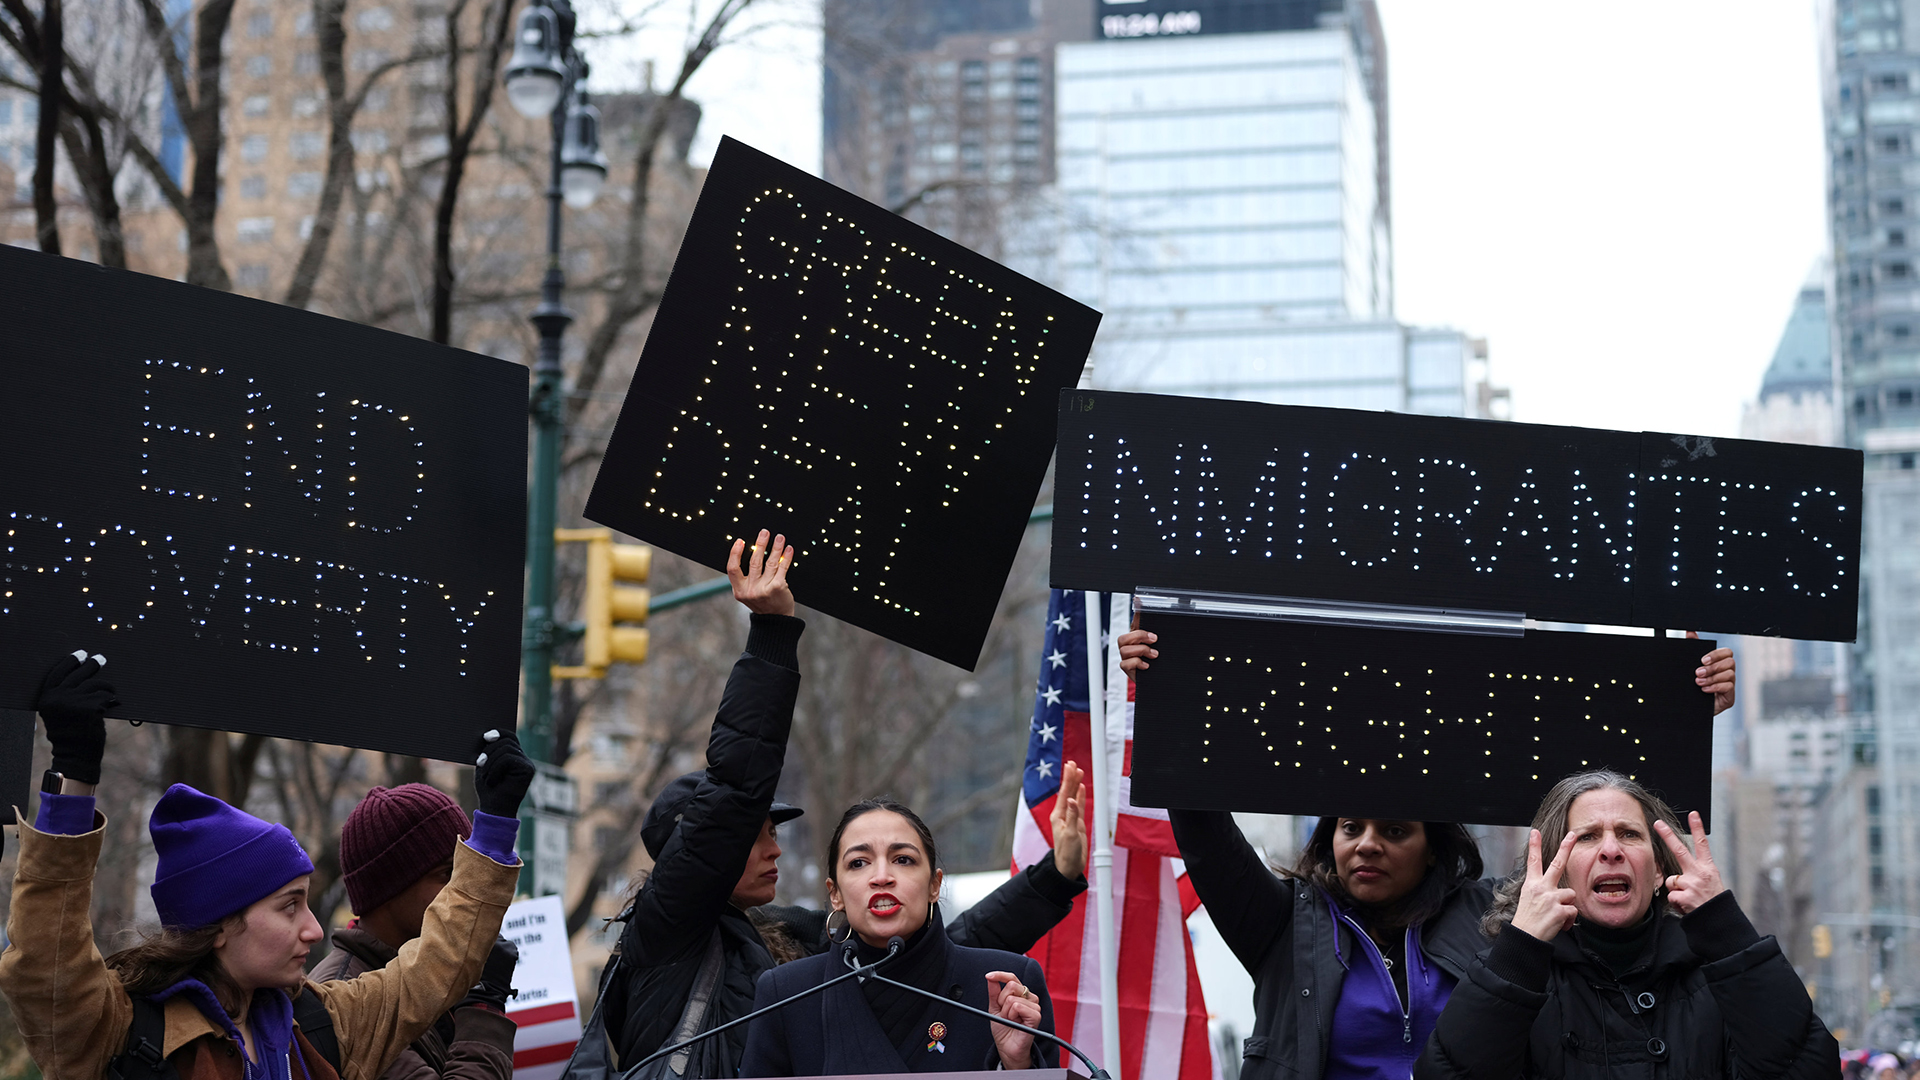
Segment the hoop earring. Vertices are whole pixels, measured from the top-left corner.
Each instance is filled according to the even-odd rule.
[[[829,940],[837,944],[843,943],[851,937],[852,931],[845,909],[833,909],[828,915],[826,925]],[[836,914],[842,918],[842,927],[846,931],[844,935],[837,935],[832,919]]]

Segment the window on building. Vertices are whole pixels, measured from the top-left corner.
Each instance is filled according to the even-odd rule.
[[[315,171],[303,171],[289,174],[287,184],[287,192],[289,196],[301,197],[319,195],[323,185],[323,174]]]
[[[1880,150],[1890,153],[1897,153],[1902,149],[1903,141],[1900,136],[1890,136],[1879,139]]]
[[[240,244],[257,244],[271,242],[274,223],[272,217],[250,217],[240,219],[237,224],[237,238]]]
[[[1880,90],[1892,91],[1903,90],[1907,87],[1907,77],[1903,74],[1882,74],[1875,77],[1875,87]]]
[[[360,11],[354,18],[354,25],[357,30],[364,32],[371,32],[391,29],[394,24],[394,18],[390,9],[383,6],[377,6]]]
[[[1882,212],[1887,215],[1898,216],[1905,213],[1904,199],[1894,198],[1883,201],[1881,205]]]
[[[1904,230],[1898,229],[1890,229],[1887,234],[1887,241],[1888,245],[1897,247],[1905,245],[1906,240]]]
[[[1886,271],[1889,278],[1896,279],[1906,279],[1912,276],[1912,269],[1910,264],[1905,262],[1893,262],[1886,265]]]
[[[0,100],[0,126],[7,126],[11,124],[12,120],[13,104],[9,98],[8,100]]]
[[[983,61],[967,61],[961,65],[962,87],[962,96],[967,99],[974,100],[984,99],[986,95],[985,82],[987,70]]]
[[[240,184],[240,191],[242,198],[251,199],[257,199],[264,198],[266,194],[266,178],[258,173],[242,177]]]
[[[314,33],[314,24],[311,10],[297,14],[295,24],[295,36],[300,37],[311,37]]]
[[[386,132],[381,130],[353,131],[350,137],[356,152],[363,153],[383,153],[388,147],[388,137]]]
[[[1906,324],[1895,324],[1889,327],[1889,335],[1896,340],[1903,340],[1908,338],[1911,333],[1911,328]]]
[[[1881,812],[1880,788],[1876,785],[1871,785],[1864,788],[1864,802],[1866,813],[1870,816],[1878,816]]]
[[[244,163],[258,163],[264,161],[268,153],[269,147],[269,137],[265,135],[248,135],[241,140],[241,158]]]
[[[238,265],[235,276],[235,283],[240,289],[257,292],[265,292],[270,282],[270,267],[265,264],[254,263]]]
[[[1914,469],[1916,465],[1916,455],[1913,453],[1903,453],[1898,456],[1897,464],[1899,469],[1909,471]]]
[[[385,111],[391,99],[390,91],[384,87],[372,90],[368,92],[363,102],[362,111],[370,113],[377,113]]]
[[[37,123],[38,117],[38,100],[29,98],[21,101],[20,106],[20,122],[25,125],[32,125]]]
[[[322,109],[322,98],[316,94],[304,94],[295,97],[292,101],[291,112],[295,118],[311,118],[319,115]]]
[[[1900,388],[1892,392],[1892,402],[1895,407],[1912,407],[1914,398],[1914,391],[1910,388]]]
[[[295,160],[306,160],[320,155],[324,151],[325,137],[321,132],[294,132],[290,138],[290,153]]]
[[[252,118],[265,117],[270,109],[271,98],[268,94],[249,95],[243,100],[242,109],[243,115]]]
[[[1881,864],[1875,863],[1870,866],[1869,880],[1870,888],[1875,892],[1879,892],[1885,889],[1885,873],[1884,868]]]
[[[272,59],[266,55],[256,55],[247,59],[244,65],[249,76],[257,78],[269,77],[272,72]]]
[[[272,33],[273,20],[270,12],[257,12],[249,15],[246,24],[246,34],[248,38],[258,39],[270,37]]]
[[[388,60],[389,54],[384,50],[376,48],[355,49],[350,59],[350,67],[356,72],[369,72],[383,64]]]
[[[313,76],[319,74],[319,59],[316,51],[303,51],[295,55],[295,74],[303,76]]]

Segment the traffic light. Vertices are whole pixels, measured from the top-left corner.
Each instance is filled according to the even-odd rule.
[[[611,529],[556,529],[556,541],[587,543],[587,556],[581,606],[584,628],[581,667],[553,667],[555,678],[602,678],[611,662],[644,663],[648,653],[649,633],[643,626],[619,625],[646,622],[651,596],[646,588],[623,587],[617,582],[645,582],[649,576],[652,550],[648,545],[614,544]]]
[[[1831,930],[1827,925],[1817,924],[1812,927],[1812,944],[1813,954],[1816,958],[1823,959],[1831,958],[1833,952],[1833,942]]]

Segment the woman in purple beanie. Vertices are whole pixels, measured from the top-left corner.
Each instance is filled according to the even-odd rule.
[[[323,932],[307,904],[312,862],[286,827],[259,819],[185,785],[175,784],[158,800],[149,823],[157,860],[151,895],[163,928],[143,942],[104,959],[95,947],[90,917],[92,880],[105,822],[93,798],[105,745],[104,713],[117,702],[100,672],[105,658],[78,652],[62,659],[47,673],[37,703],[54,756],[34,826],[23,825],[5,951],[0,954],[0,985],[27,1046],[47,1080],[99,1080],[110,1075],[172,1076],[192,1080],[373,1080],[411,1042],[468,993],[488,956],[517,879],[516,814],[534,771],[512,734],[483,738],[475,781],[480,803],[469,839],[454,847],[452,879],[428,911],[420,941],[385,969],[349,982],[318,984],[305,980],[305,960]],[[319,1051],[296,1018],[295,998],[312,994],[325,1011],[299,1010],[314,1026],[330,1023],[334,1053]]]

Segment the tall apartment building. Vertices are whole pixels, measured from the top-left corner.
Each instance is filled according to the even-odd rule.
[[[1028,200],[1054,180],[1054,46],[1089,36],[1094,0],[828,0],[824,7],[823,148],[825,179],[989,254],[1001,257]]]
[[[1832,322],[1843,441],[1866,452],[1859,639],[1849,658],[1850,708],[1871,715],[1880,777],[1874,789],[1885,825],[1883,875],[1868,888],[1871,911],[1887,923],[1871,928],[1882,944],[1884,1002],[1920,1016],[1920,933],[1894,924],[1920,907],[1920,684],[1920,422],[1920,266],[1912,245],[1920,240],[1920,159],[1915,153],[1920,127],[1920,5],[1892,0],[1822,0],[1818,6],[1833,272]]]

